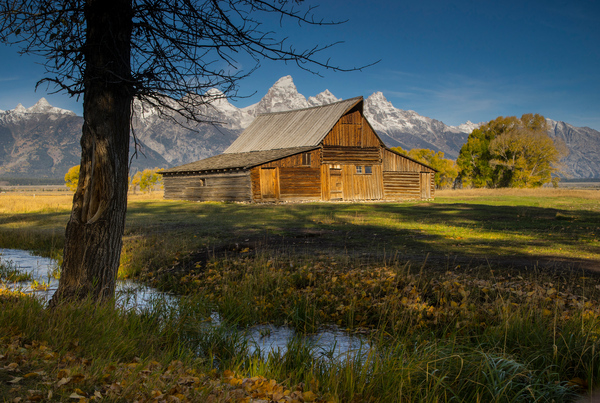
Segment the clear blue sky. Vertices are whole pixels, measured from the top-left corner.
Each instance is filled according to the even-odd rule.
[[[320,4],[314,14],[327,20],[349,20],[345,24],[326,27],[291,27],[283,31],[298,48],[341,41],[345,42],[327,51],[323,56],[344,67],[360,66],[381,59],[379,64],[360,71],[347,73],[318,70],[322,77],[305,72],[293,65],[263,61],[262,67],[240,85],[240,95],[257,94],[234,103],[240,107],[257,102],[277,79],[285,75],[292,75],[300,93],[308,97],[328,89],[340,99],[362,95],[366,97],[379,90],[398,108],[414,110],[420,114],[454,125],[470,120],[474,122],[486,121],[501,116],[539,113],[550,118],[600,130],[600,0],[492,1],[483,0],[459,1],[422,0],[418,1],[306,0],[307,4]],[[45,86],[34,92],[35,82],[42,77],[43,69],[34,57],[18,57],[17,48],[0,45],[0,110],[13,109],[19,102],[28,108],[43,96],[53,105],[81,113],[81,103],[64,95],[48,95]]]

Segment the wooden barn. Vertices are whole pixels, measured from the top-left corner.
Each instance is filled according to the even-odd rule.
[[[244,201],[248,202],[341,200],[348,201],[376,200],[429,199],[434,195],[434,169],[386,147],[363,115],[363,97],[358,97],[323,106],[291,111],[259,115],[254,121],[223,154],[163,171],[164,197],[170,199],[206,201]]]

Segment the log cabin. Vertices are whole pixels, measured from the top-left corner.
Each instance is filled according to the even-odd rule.
[[[363,97],[358,97],[322,106],[284,112],[260,114],[222,154],[176,167],[163,171],[164,197],[170,199],[205,201],[272,202],[283,201],[356,201],[379,200],[430,199],[434,197],[434,179],[435,169],[386,147],[363,115]]]

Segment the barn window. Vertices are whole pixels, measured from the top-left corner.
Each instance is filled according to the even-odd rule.
[[[199,179],[198,182],[198,186],[206,186],[206,179]]]
[[[303,153],[302,156],[302,165],[306,166],[310,166],[311,164],[311,154],[309,153]]]
[[[365,166],[357,165],[356,168],[356,174],[372,174],[372,166]]]

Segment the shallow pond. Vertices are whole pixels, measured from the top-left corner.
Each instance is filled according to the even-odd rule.
[[[57,262],[52,259],[36,256],[27,251],[21,250],[0,248],[0,263],[4,268],[8,267],[30,275],[28,281],[20,282],[8,282],[0,279],[0,288],[18,289],[27,293],[33,293],[43,300],[48,301],[58,287],[58,280],[52,277],[57,268]],[[334,357],[342,357],[346,354],[367,347],[365,339],[334,327],[331,327],[310,335],[303,336],[307,342],[315,346],[315,350]],[[248,339],[252,351],[258,349],[266,356],[271,351],[285,352],[288,342],[296,336],[295,330],[284,326],[258,325],[246,329],[242,329]],[[167,302],[171,301],[175,303],[178,297],[129,280],[124,281],[118,280],[116,293],[117,303],[125,309],[143,309],[157,299]],[[215,325],[220,323],[218,315],[214,314],[212,318]]]

